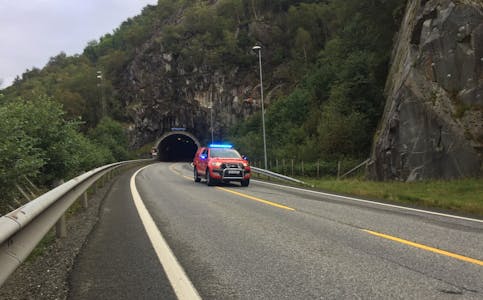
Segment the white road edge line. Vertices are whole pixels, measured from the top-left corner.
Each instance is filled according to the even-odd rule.
[[[483,223],[483,220],[476,219],[447,214],[440,213],[424,210],[395,205],[366,200],[350,197],[333,194],[316,191],[305,189],[281,185],[257,180],[251,180],[260,183],[280,187],[282,188],[295,190],[310,193],[322,195],[347,200],[365,203],[376,205],[383,206],[405,210],[434,215],[457,219],[474,222]]]
[[[189,279],[184,270],[177,260],[169,246],[163,237],[145,206],[136,187],[135,180],[137,174],[149,166],[145,166],[134,173],[130,180],[130,187],[134,202],[145,229],[160,262],[172,286],[177,297],[182,300],[187,299],[201,299],[199,294]]]

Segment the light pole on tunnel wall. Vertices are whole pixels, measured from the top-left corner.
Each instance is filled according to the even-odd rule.
[[[262,116],[262,127],[263,137],[264,157],[264,168],[268,170],[267,163],[267,156],[266,143],[265,122],[264,113],[265,115],[264,108],[263,88],[262,71],[261,51],[262,47],[257,45],[251,49],[257,52],[258,52],[259,62],[260,85],[261,102]]]

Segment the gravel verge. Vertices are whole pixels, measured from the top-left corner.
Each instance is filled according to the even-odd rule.
[[[28,259],[14,272],[0,289],[0,299],[66,299],[68,294],[68,277],[76,258],[82,247],[87,240],[89,234],[99,219],[99,212],[103,201],[117,177],[101,188],[98,188],[95,194],[90,196],[87,209],[79,208],[75,213],[70,215],[67,219],[67,238],[56,239],[46,245],[42,254],[32,259]]]

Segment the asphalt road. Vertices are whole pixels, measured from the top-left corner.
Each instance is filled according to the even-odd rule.
[[[191,167],[185,163],[157,163],[144,168],[135,178],[136,187],[149,213],[201,297],[205,299],[455,299],[483,299],[483,222],[469,220],[374,204],[252,181],[249,187],[243,188],[238,184],[208,187],[205,183],[193,183]],[[154,251],[134,205],[129,186],[132,171],[118,179],[103,206],[100,221],[78,258],[71,277],[71,299],[170,299],[176,297],[165,272]]]

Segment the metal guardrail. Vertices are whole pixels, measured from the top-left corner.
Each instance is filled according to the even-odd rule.
[[[254,167],[252,166],[251,168],[252,172],[257,173],[263,175],[281,180],[292,182],[300,184],[306,185],[306,183],[297,179],[292,178],[284,175],[267,170],[259,168]]]
[[[63,217],[65,213],[75,201],[87,191],[87,189],[103,176],[107,174],[119,167],[142,162],[150,161],[150,159],[142,159],[115,163],[100,167],[87,172],[53,189],[15,210],[1,217],[0,218],[0,287],[14,271],[28,256],[41,240],[58,221]]]

